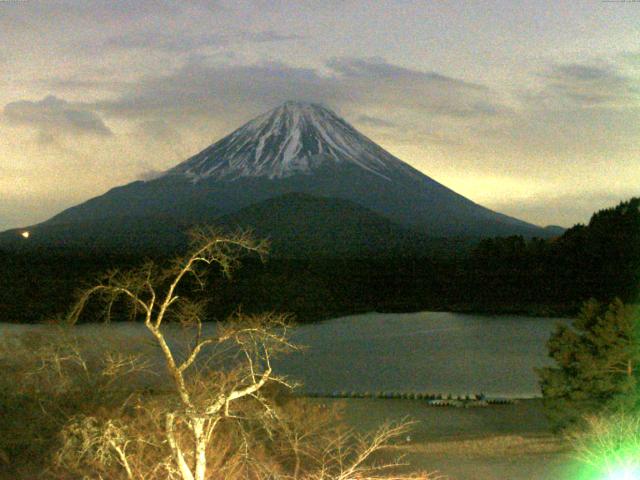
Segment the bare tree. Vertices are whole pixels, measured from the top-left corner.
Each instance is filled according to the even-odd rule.
[[[247,233],[226,238],[207,230],[200,230],[192,234],[192,247],[190,253],[178,259],[168,269],[160,270],[151,262],[132,272],[112,272],[100,283],[84,292],[70,314],[69,320],[75,324],[91,297],[100,295],[106,302],[108,313],[116,300],[123,298],[133,306],[133,315],[141,315],[145,326],[159,346],[178,402],[165,413],[164,431],[179,477],[184,480],[204,480],[207,476],[207,445],[222,419],[236,416],[233,404],[246,397],[258,400],[268,412],[269,404],[260,396],[260,390],[270,382],[287,383],[273,373],[271,361],[273,354],[295,348],[287,339],[287,317],[282,315],[247,316],[239,314],[219,328],[210,336],[203,336],[202,323],[204,305],[182,296],[181,287],[188,277],[200,287],[204,286],[205,267],[217,265],[224,274],[229,274],[236,265],[242,252],[252,252],[263,256],[266,252],[266,243],[254,241]],[[223,350],[238,360],[231,372],[207,372],[205,368],[197,368],[197,361],[205,349],[223,345]],[[183,352],[171,345],[165,327],[172,318],[192,329],[193,335],[187,350]],[[187,438],[181,433],[185,429],[191,434]],[[121,461],[126,470],[126,463]]]
[[[69,315],[69,323],[76,324],[93,297],[103,300],[108,320],[115,305],[129,304],[132,317],[141,319],[160,351],[162,360],[170,379],[170,391],[140,399],[127,421],[83,415],[73,418],[62,432],[63,445],[58,454],[58,464],[77,467],[82,463],[98,468],[119,468],[121,477],[129,479],[173,478],[183,480],[203,480],[211,478],[242,478],[296,480],[350,480],[372,478],[424,478],[428,477],[378,476],[383,470],[400,466],[396,459],[376,466],[368,463],[376,453],[389,446],[392,439],[406,431],[407,423],[385,427],[369,437],[357,437],[352,431],[331,427],[327,420],[303,422],[278,407],[266,387],[277,384],[289,389],[293,386],[272,371],[273,356],[298,348],[288,340],[289,321],[287,316],[274,314],[254,315],[236,314],[206,335],[203,326],[205,304],[189,298],[190,293],[205,286],[205,273],[208,267],[216,267],[226,276],[235,268],[241,255],[251,253],[264,256],[267,246],[246,234],[224,237],[209,230],[200,230],[194,233],[190,252],[163,270],[150,262],[135,270],[110,272],[100,283],[84,291]],[[258,452],[265,444],[273,455],[276,438],[294,460],[289,470],[277,462],[258,458]],[[181,347],[176,343],[176,328],[168,327],[170,323],[181,325],[189,333],[186,344]],[[261,434],[250,431],[256,423]],[[250,473],[242,465],[251,465]]]
[[[351,429],[346,429],[325,437],[325,441],[320,452],[320,463],[316,468],[304,477],[305,480],[405,480],[409,479],[436,480],[434,476],[425,472],[421,472],[408,474],[403,472],[409,465],[403,462],[403,457],[391,454],[383,455],[386,450],[394,450],[394,442],[405,437],[410,430],[412,422],[406,420],[398,423],[386,423],[382,425],[374,432],[364,435],[357,434]]]

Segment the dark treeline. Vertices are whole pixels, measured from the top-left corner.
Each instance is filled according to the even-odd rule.
[[[582,302],[592,297],[607,303],[617,296],[626,302],[637,302],[640,284],[640,198],[634,198],[613,208],[601,210],[593,215],[588,225],[576,225],[557,238],[546,241],[534,239],[527,242],[520,237],[513,237],[483,240],[474,250],[470,259],[465,262],[464,269],[471,292],[478,292],[480,302],[487,302],[487,308],[492,305],[537,303],[561,308],[573,314]]]
[[[210,317],[223,320],[238,304],[247,313],[271,310],[293,313],[300,322],[313,321],[343,314],[371,311],[415,311],[428,309],[494,313],[518,313],[540,315],[573,315],[585,299],[594,298],[606,302],[617,296],[626,302],[637,301],[640,283],[640,198],[634,198],[615,207],[597,212],[588,224],[574,226],[559,237],[549,240],[510,237],[481,240],[471,251],[451,256],[424,257],[330,258],[285,259],[272,256],[266,263],[247,257],[231,279],[222,279],[217,271],[212,273],[208,283]],[[0,253],[0,321],[36,322],[64,313],[74,298],[74,291],[95,282],[99,274],[111,268],[128,268],[144,260],[141,254],[72,252],[41,250]],[[161,255],[153,259],[162,262]]]

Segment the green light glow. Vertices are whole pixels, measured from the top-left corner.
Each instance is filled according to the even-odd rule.
[[[586,419],[586,428],[568,437],[573,445],[575,458],[581,466],[576,479],[583,480],[640,480],[640,415],[619,414],[603,417],[593,417]]]
[[[613,471],[606,476],[603,480],[636,480],[640,479],[640,468],[637,466],[628,466],[626,467],[622,467]]]
[[[629,479],[640,480],[640,464],[638,456],[638,451],[636,441],[628,445],[622,446],[619,450],[610,452],[604,451],[602,461],[602,470],[608,474],[604,480],[624,480]]]

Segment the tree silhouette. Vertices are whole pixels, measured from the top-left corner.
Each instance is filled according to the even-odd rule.
[[[608,307],[594,300],[587,301],[572,326],[559,325],[548,342],[549,355],[557,365],[537,370],[546,408],[555,428],[561,430],[580,422],[587,415],[606,412],[627,411],[636,407],[637,397],[635,390],[640,376],[640,354],[638,328],[639,317],[637,308],[625,305],[617,298]]]

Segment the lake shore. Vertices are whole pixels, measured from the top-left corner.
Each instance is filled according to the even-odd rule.
[[[551,433],[539,398],[522,400],[514,404],[489,406],[480,408],[464,408],[430,407],[418,400],[356,399],[337,400],[329,399],[313,399],[322,404],[331,405],[335,402],[343,405],[343,420],[353,428],[362,433],[373,430],[384,421],[400,421],[407,418],[415,422],[409,435],[396,444],[388,455],[403,455],[410,471],[425,471],[437,473],[441,479],[458,480],[558,480],[575,477],[576,466],[572,460],[570,447],[560,438]]]

